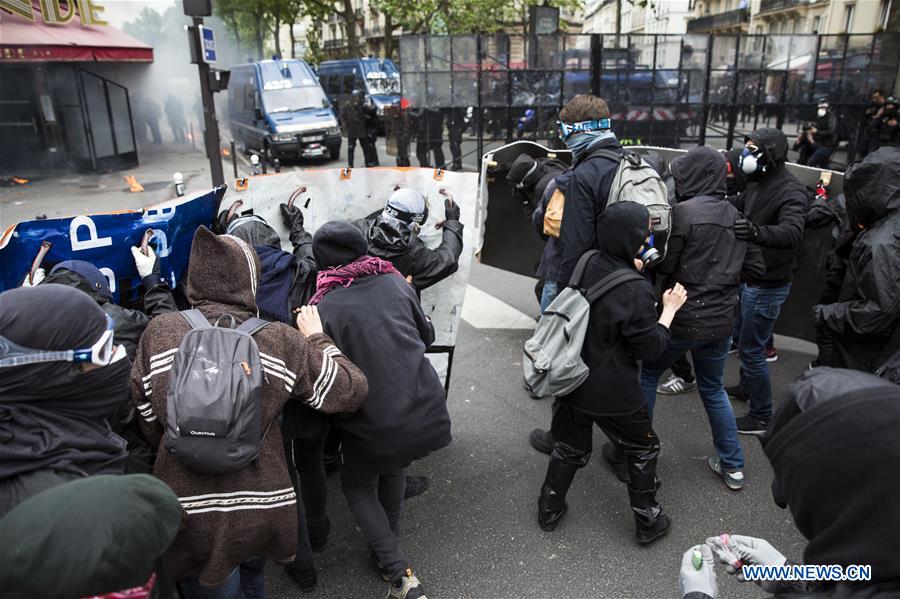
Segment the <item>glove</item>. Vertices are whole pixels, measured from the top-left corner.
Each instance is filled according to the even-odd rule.
[[[220,235],[225,234],[229,223],[228,214],[228,210],[224,210],[219,212],[219,213],[213,224],[212,230],[214,234]]]
[[[823,318],[822,311],[823,313],[823,305],[814,305],[811,311],[812,315],[812,319],[815,326],[819,326],[822,322]]]
[[[714,560],[712,552],[707,544],[693,546],[683,554],[680,572],[680,578],[683,596],[693,593],[701,593],[713,599],[717,599],[717,589],[716,574],[714,568]],[[693,553],[696,549],[702,555],[702,562],[699,571],[693,564]]]
[[[447,221],[459,221],[460,217],[460,208],[453,200],[448,198],[449,199],[445,199],[445,216]]]
[[[289,231],[293,231],[297,228],[302,228],[304,224],[304,216],[300,208],[294,206],[290,206],[285,203],[280,204],[280,209],[284,225]]]
[[[27,273],[22,284],[23,287],[31,287],[36,286],[42,282],[46,276],[46,271],[42,268],[36,268],[32,276],[31,281],[29,281],[29,277]]]
[[[159,274],[159,260],[152,248],[148,247],[149,255],[144,255],[140,248],[131,246],[131,250],[137,270],[141,278],[143,279],[152,274]]]
[[[757,240],[759,232],[759,227],[750,221],[743,217],[736,219],[733,226],[735,237],[739,240],[754,242]]]
[[[757,565],[765,565],[778,566],[782,565],[787,561],[785,556],[776,549],[767,541],[763,539],[738,535],[731,535],[729,539],[728,546],[741,560],[744,564]]]

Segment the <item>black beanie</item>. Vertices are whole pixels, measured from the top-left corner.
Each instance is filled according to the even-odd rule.
[[[536,160],[532,157],[526,154],[520,154],[512,164],[507,175],[507,180],[514,185],[522,183],[530,173],[531,170],[535,165]]]
[[[342,266],[350,263],[367,253],[368,245],[366,240],[361,231],[351,224],[343,221],[331,221],[321,226],[314,234],[312,248],[314,257],[319,268]]]

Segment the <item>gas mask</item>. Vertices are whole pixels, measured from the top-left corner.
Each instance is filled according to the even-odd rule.
[[[768,169],[762,152],[759,148],[753,151],[746,146],[741,153],[739,159],[739,163],[741,170],[744,174],[749,176],[758,173],[765,173]]]
[[[827,112],[827,108],[818,108],[817,111],[817,116],[820,118],[826,116]]]
[[[645,268],[650,268],[662,260],[662,257],[658,250],[654,247],[654,237],[652,233],[642,247],[638,254],[638,258],[643,262]]]

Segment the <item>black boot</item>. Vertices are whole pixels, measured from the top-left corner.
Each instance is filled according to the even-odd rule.
[[[628,490],[631,507],[634,513],[636,526],[636,539],[639,544],[648,544],[667,533],[671,524],[670,518],[662,512],[662,508],[656,500],[656,490],[639,491],[629,486]]]
[[[552,450],[552,438],[549,430],[541,429],[534,429],[529,436],[529,444],[541,453],[550,454]]]
[[[630,478],[629,471],[625,455],[610,442],[605,442],[601,449],[601,454],[606,461],[612,468],[617,478],[621,482],[629,482]]]
[[[546,531],[554,531],[567,510],[565,497],[577,470],[577,465],[565,463],[556,459],[550,459],[547,472],[538,501],[538,522],[541,528]]]

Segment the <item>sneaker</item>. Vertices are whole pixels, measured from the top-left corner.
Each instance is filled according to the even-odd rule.
[[[653,525],[647,528],[639,527],[636,530],[636,539],[638,544],[643,545],[649,544],[668,533],[671,527],[671,520],[667,514],[660,513]]]
[[[390,577],[378,559],[374,552],[370,552],[368,562],[369,568],[385,582],[390,582]]]
[[[308,570],[296,568],[292,562],[285,565],[285,571],[289,578],[293,580],[301,592],[307,593],[315,591],[317,584],[317,574],[314,568]]]
[[[766,361],[771,363],[772,362],[777,362],[778,358],[777,352],[774,346],[772,347],[766,347]]]
[[[734,490],[739,490],[743,487],[744,481],[743,471],[726,469],[722,465],[720,459],[716,457],[710,457],[707,462],[710,469],[721,477],[729,489]]]
[[[430,480],[425,476],[406,476],[406,483],[404,495],[404,499],[408,499],[422,494],[430,487]]]
[[[664,381],[657,386],[656,393],[664,395],[676,395],[686,393],[696,389],[696,382],[686,382],[682,377],[672,374]]]
[[[326,546],[331,527],[330,521],[326,516],[322,524],[323,525],[317,527],[309,526],[308,530],[311,548],[313,552],[320,552],[324,550]]]
[[[425,592],[419,580],[413,573],[411,569],[407,569],[404,575],[398,580],[391,583],[386,599],[427,599]]]
[[[738,401],[742,401],[746,402],[749,401],[749,397],[746,392],[740,384],[736,384],[738,385],[726,386],[725,389],[726,393],[730,399]]]
[[[743,434],[761,436],[765,434],[768,423],[768,421],[760,420],[748,414],[747,415],[736,419],[737,429],[738,433]]]
[[[552,450],[552,439],[549,430],[535,429],[529,434],[529,443],[537,450],[542,453],[550,454]]]

